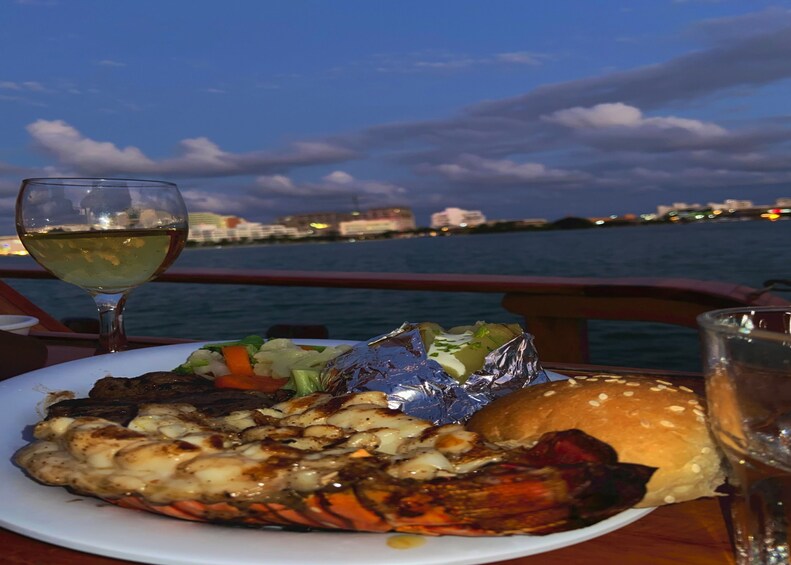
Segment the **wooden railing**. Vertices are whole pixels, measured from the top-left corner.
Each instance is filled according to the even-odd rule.
[[[346,288],[403,291],[470,292],[501,294],[503,309],[523,317],[526,329],[534,335],[543,360],[567,363],[583,363],[588,361],[588,320],[613,320],[657,322],[695,328],[697,315],[708,310],[746,305],[765,306],[791,304],[783,297],[749,287],[722,282],[669,278],[581,278],[492,275],[293,271],[257,270],[173,269],[161,275],[155,282],[168,283],[224,284],[301,287]],[[0,268],[0,278],[49,279],[53,277],[44,270]]]

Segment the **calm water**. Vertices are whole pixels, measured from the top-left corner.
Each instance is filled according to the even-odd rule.
[[[277,245],[186,250],[175,264],[179,267],[192,267],[431,273],[435,272],[559,276],[623,277],[630,276],[678,277],[732,282],[759,288],[766,279],[791,277],[791,222],[738,222],[503,234],[345,243]],[[435,321],[447,326],[480,321],[519,321],[499,307],[500,295],[265,287],[159,284],[153,283],[134,290],[127,303],[126,326],[130,335],[153,335],[203,339],[223,339],[263,332],[275,323],[320,323],[327,326],[333,339],[365,339],[393,329],[405,321]],[[697,333],[693,330],[658,324],[597,322],[591,323],[591,350],[593,362],[691,370],[699,370]],[[57,317],[95,316],[91,299],[82,291],[59,281],[27,281],[10,279],[9,283]],[[0,265],[31,265],[30,258],[0,257]]]

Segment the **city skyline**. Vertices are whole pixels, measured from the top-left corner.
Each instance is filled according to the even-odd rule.
[[[677,202],[656,204],[652,210],[641,213],[629,213],[618,215],[607,212],[598,215],[578,217],[582,219],[594,220],[603,218],[620,219],[627,217],[642,218],[649,218],[653,216],[662,217],[669,211],[717,209],[722,210],[770,208],[788,208],[791,204],[791,197],[785,196],[780,196],[770,202],[755,202],[751,200],[732,198],[726,198],[721,202]],[[531,221],[542,220],[549,223],[565,219],[572,218],[572,216],[562,214],[551,218],[518,218],[514,217],[504,218],[489,217],[484,210],[470,210],[449,206],[444,209],[435,210],[426,218],[421,219],[415,218],[417,230],[431,227],[431,221],[433,217],[450,211],[467,212],[479,214],[485,219],[479,223],[486,223],[490,224],[513,221]],[[346,210],[307,210],[299,215],[310,216],[317,216],[334,214],[351,216],[367,210],[350,208]],[[232,214],[225,215],[210,211],[190,212],[190,224],[193,225],[193,216],[213,216],[217,218],[228,218],[244,222],[250,222],[248,218]],[[267,223],[259,222],[268,226],[282,224],[285,218],[281,217]],[[412,213],[411,207],[403,207],[406,212]]]
[[[279,216],[353,207],[409,206],[421,220],[448,206],[481,211],[491,218],[590,216],[651,212],[659,203],[720,201],[731,198],[770,202],[791,193],[791,114],[787,106],[791,68],[791,2],[720,2],[653,0],[636,5],[620,1],[500,2],[254,2],[220,3],[216,1],[108,3],[85,0],[0,0],[0,48],[16,54],[0,63],[0,111],[5,125],[0,134],[0,233],[13,233],[13,206],[20,179],[33,176],[118,176],[167,179],[179,183],[191,212],[211,211],[271,224]]]

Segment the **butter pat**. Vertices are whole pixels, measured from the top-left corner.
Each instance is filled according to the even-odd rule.
[[[461,334],[450,334],[444,332],[436,335],[427,353],[428,357],[438,362],[446,372],[454,378],[459,380],[467,376],[467,367],[460,357],[463,349],[470,347],[470,343],[473,338],[472,332],[465,332]]]
[[[481,369],[487,355],[522,334],[521,327],[516,324],[491,324],[479,322],[472,326],[461,326],[445,331],[432,331],[430,342],[426,343],[428,357],[438,362],[445,372],[462,383],[474,372]]]

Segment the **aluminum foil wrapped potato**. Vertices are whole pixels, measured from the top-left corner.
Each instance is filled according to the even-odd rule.
[[[492,324],[479,322],[470,326],[461,326],[446,330],[434,323],[406,323],[394,331],[358,345],[329,363],[321,376],[323,389],[335,395],[372,390],[385,392],[391,407],[438,424],[464,421],[493,399],[529,385],[549,380],[541,366],[531,336],[515,324]]]

